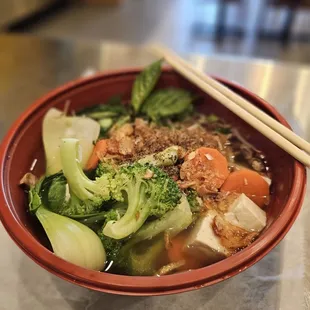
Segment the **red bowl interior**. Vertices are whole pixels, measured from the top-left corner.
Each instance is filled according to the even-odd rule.
[[[201,269],[162,277],[130,277],[97,272],[78,267],[55,256],[48,248],[48,243],[44,233],[38,222],[27,213],[27,202],[26,195],[18,185],[20,179],[29,169],[34,159],[39,159],[34,171],[38,175],[44,172],[44,156],[41,136],[42,130],[42,119],[47,110],[52,107],[63,108],[66,101],[70,99],[72,111],[103,102],[111,96],[117,94],[122,94],[125,100],[130,98],[132,84],[139,70],[129,70],[102,74],[93,77],[72,82],[50,93],[36,102],[25,111],[12,127],[1,145],[0,178],[0,216],[4,226],[12,238],[23,251],[42,267],[64,279],[95,290],[130,295],[160,295],[186,291],[210,285],[230,277],[244,270],[259,260],[280,242],[295,220],[300,210],[305,192],[306,174],[305,167],[298,162],[254,129],[209,96],[198,89],[189,82],[172,70],[165,69],[158,84],[159,88],[173,86],[188,89],[199,95],[200,99],[197,106],[202,113],[215,113],[240,130],[244,137],[266,154],[273,177],[272,198],[267,210],[268,220],[267,227],[256,241],[248,247],[233,256],[214,264]],[[263,100],[242,87],[233,83],[219,79],[224,84],[288,127],[287,122],[276,110]]]

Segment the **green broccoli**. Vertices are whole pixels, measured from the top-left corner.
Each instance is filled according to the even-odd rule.
[[[147,218],[151,216],[160,217],[169,211],[174,209],[180,201],[181,193],[177,185],[167,174],[157,167],[150,165],[142,165],[138,163],[131,164],[133,165],[122,166],[116,173],[111,181],[111,196],[118,201],[124,201],[126,198],[128,202],[128,207],[124,216],[119,221],[109,221],[103,229],[103,234],[114,239],[121,239],[126,237],[137,231],[143,225]]]
[[[125,242],[125,240],[117,240],[103,235],[101,230],[100,232],[99,230],[98,234],[103,244],[107,257],[107,261],[108,261],[115,263],[120,261],[119,253]]]
[[[78,140],[74,139],[64,139],[60,149],[63,171],[46,177],[43,180],[40,184],[40,188],[36,188],[36,191],[33,190],[29,193],[31,202],[39,195],[42,200],[43,204],[53,212],[80,220],[89,217],[98,216],[98,213],[102,211],[102,207],[103,203],[110,202],[110,181],[112,174],[112,168],[102,176],[92,180],[87,177],[82,170],[77,158]]]
[[[40,187],[39,195],[44,205],[50,210],[61,215],[67,216],[78,220],[87,217],[91,217],[95,215],[99,212],[101,208],[101,204],[94,204],[93,201],[88,199],[84,200],[79,199],[69,188],[67,181],[62,172],[55,174],[44,178]]]
[[[103,224],[104,225],[109,221],[114,221],[118,220],[125,214],[127,206],[122,204],[122,205],[116,203],[112,205],[111,209],[102,211],[97,213],[98,214],[90,214],[87,216],[82,217],[81,215],[79,219],[78,216],[70,216],[78,220],[82,223],[87,226],[92,227],[96,224],[100,224],[101,228]]]
[[[101,231],[99,234],[103,242],[108,258],[113,261],[112,272],[116,272],[125,273],[129,275],[138,275],[140,276],[153,275],[159,266],[157,266],[158,258],[160,254],[164,249],[164,242],[163,233],[168,231],[171,238],[175,236],[189,226],[193,220],[191,211],[185,195],[183,195],[180,204],[172,210],[166,213],[160,218],[144,224],[140,229],[129,238],[117,240],[104,236]]]
[[[129,239],[124,239],[118,240],[105,236],[100,232],[98,233],[106,252],[109,269],[110,272],[130,275],[135,276],[141,276],[154,275],[158,267],[158,257],[163,251],[165,247],[163,236],[160,236],[146,243],[142,242],[129,248],[125,246]]]
[[[189,203],[191,209],[193,213],[198,213],[203,205],[203,202],[201,198],[199,197],[197,192],[193,189],[188,189],[186,193],[187,199]]]
[[[104,162],[100,162],[97,167],[95,173],[96,173],[96,177],[100,177],[106,174],[111,174],[109,175],[114,176],[116,172],[117,168],[114,164],[113,166],[113,162],[105,161]]]
[[[170,237],[173,237],[185,229],[192,223],[193,219],[192,213],[189,204],[185,195],[183,194],[180,202],[177,207],[163,215],[161,218],[151,221],[145,224],[134,234],[130,240],[126,245],[126,247],[131,247],[136,244],[144,240],[149,240],[162,233],[168,231]]]
[[[68,183],[70,189],[70,193],[72,197],[76,198],[75,203],[79,200],[83,205],[87,206],[87,209],[93,209],[93,211],[98,209],[102,206],[103,202],[110,200],[110,183],[111,175],[107,173],[98,178],[94,180],[90,180],[85,174],[82,170],[78,158],[79,144],[77,139],[69,138],[62,140],[60,151],[61,160],[63,169],[63,173]]]

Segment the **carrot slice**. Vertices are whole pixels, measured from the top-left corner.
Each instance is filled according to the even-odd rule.
[[[188,255],[188,254],[183,251],[185,245],[186,239],[188,235],[186,231],[184,232],[179,234],[174,238],[170,241],[170,246],[167,251],[168,256],[170,263],[177,262],[184,260],[185,264],[177,269],[181,270],[179,271],[184,271],[192,269],[197,269],[203,267],[203,266],[202,262],[197,259],[193,256]]]
[[[222,154],[216,149],[204,147],[199,148],[195,151],[205,160],[207,160],[208,164],[213,167],[212,168],[214,172],[216,177],[220,179],[221,184],[224,178],[224,180],[228,177],[229,173],[227,160],[223,154]]]
[[[106,139],[102,139],[97,142],[89,159],[86,166],[86,170],[88,170],[95,169],[98,164],[100,158],[104,157],[106,155],[107,151],[107,141]]]
[[[195,151],[187,155],[183,164],[180,172],[181,178],[185,180],[185,181],[194,182],[195,184],[194,188],[202,195],[210,191],[217,191],[218,188],[220,188],[229,174],[228,166],[226,158],[216,149],[204,147],[200,147]]]
[[[269,187],[266,181],[256,172],[251,170],[245,169],[233,172],[230,174],[221,188],[221,191],[226,192],[230,192],[243,193],[259,206],[262,207],[268,202],[269,196]]]

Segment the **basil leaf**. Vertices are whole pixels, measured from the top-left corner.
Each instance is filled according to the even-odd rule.
[[[167,118],[179,115],[188,110],[191,105],[193,101],[192,95],[187,91],[182,89],[172,88],[156,90],[146,101],[142,108],[142,112],[144,113],[153,120],[156,121],[163,118]]]
[[[132,91],[131,99],[131,103],[136,113],[140,110],[141,106],[145,100],[149,95],[155,86],[160,76],[161,72],[161,65],[163,60],[162,59],[160,60],[155,62],[150,65],[143,70],[137,77],[134,83]]]

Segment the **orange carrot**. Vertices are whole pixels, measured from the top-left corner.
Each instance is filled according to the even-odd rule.
[[[201,193],[202,195],[209,190],[214,191],[221,187],[225,180],[229,174],[228,166],[226,158],[216,149],[204,147],[199,147],[196,151],[191,153],[187,155],[183,164],[180,172],[181,176],[185,181],[194,182],[196,183],[196,190],[201,189]]]
[[[186,261],[185,262],[185,265],[182,266],[178,269],[183,271],[191,269],[197,269],[202,267],[203,265],[199,260],[194,257],[189,255],[183,251],[185,244],[186,239],[188,235],[186,231],[182,233],[181,233],[170,241],[170,246],[167,251],[170,262],[178,262],[182,260]]]
[[[102,139],[97,142],[89,159],[87,163],[86,168],[88,170],[95,169],[98,164],[100,158],[104,157],[106,155],[107,151],[107,141],[106,139]]]
[[[266,181],[256,172],[251,170],[245,169],[233,172],[230,174],[221,188],[221,191],[226,192],[230,192],[243,193],[246,195],[254,202],[259,206],[262,207],[267,203],[269,196],[269,187]]]
[[[224,155],[222,154],[216,149],[204,147],[202,147],[196,150],[196,151],[198,155],[206,161],[206,159],[208,163],[212,168],[216,177],[220,179],[219,181],[222,182],[227,178],[229,174],[228,165],[227,161]]]

